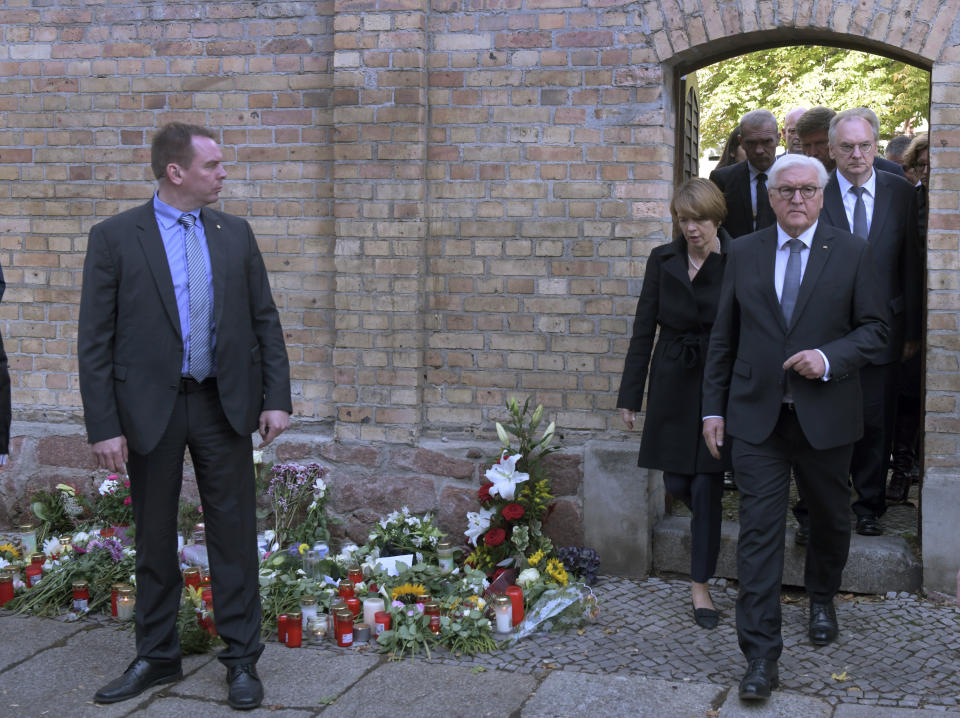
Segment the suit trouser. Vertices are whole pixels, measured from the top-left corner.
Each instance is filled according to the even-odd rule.
[[[897,396],[899,391],[899,361],[881,365],[867,365],[859,370],[864,404],[864,435],[854,446],[850,469],[852,484],[858,496],[851,507],[857,516],[881,516],[886,510],[885,494],[896,413]]]
[[[177,521],[185,448],[189,447],[203,509],[208,556],[210,563],[215,622],[218,633],[228,646],[217,656],[226,666],[256,661],[263,649],[260,639],[260,608],[256,535],[254,474],[251,437],[236,434],[222,411],[215,379],[200,384],[182,379],[171,420],[158,445],[146,455],[130,452],[128,466],[136,527],[136,577],[137,581],[136,636],[138,657],[159,661],[180,660],[180,649],[176,621],[183,584],[177,553]]]
[[[810,533],[805,566],[805,586],[811,601],[829,602],[839,589],[842,572],[848,556],[850,536],[848,469],[853,445],[824,450],[814,449],[807,440],[792,408],[784,405],[773,434],[759,445],[733,438],[732,455],[736,483],[740,494],[740,531],[737,554],[738,578],[740,585],[736,614],[739,645],[747,659],[762,658],[777,661],[782,650],[780,595],[783,574],[785,529],[792,465],[809,507]]]
[[[722,512],[723,473],[701,473],[690,475],[663,471],[663,477],[666,491],[675,498],[683,502],[691,511],[691,578],[694,582],[705,583],[715,574],[720,547]]]
[[[864,436],[854,444],[850,468],[851,480],[857,495],[851,508],[857,516],[881,516],[886,510],[885,490],[893,437],[899,386],[899,364],[895,362],[882,365],[868,365],[860,369],[860,378],[863,397]],[[808,511],[806,503],[806,496],[798,482],[798,501],[792,510],[800,524],[806,523]]]

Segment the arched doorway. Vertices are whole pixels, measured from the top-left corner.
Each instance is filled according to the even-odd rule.
[[[931,139],[931,188],[937,202],[930,216],[927,255],[928,307],[926,337],[929,349],[924,373],[926,418],[924,447],[927,481],[922,502],[923,562],[923,587],[943,591],[954,585],[960,551],[960,540],[944,534],[955,518],[948,505],[955,505],[960,495],[960,475],[957,470],[957,443],[952,424],[943,420],[940,408],[950,409],[951,420],[956,406],[952,380],[940,365],[954,369],[959,365],[941,326],[956,331],[957,317],[952,303],[942,292],[955,281],[957,243],[950,231],[955,223],[936,210],[938,206],[957,207],[958,195],[950,181],[952,159],[946,151],[950,141],[943,127],[951,109],[945,102],[947,87],[958,70],[944,56],[944,38],[931,31],[931,27],[952,25],[955,15],[942,2],[937,9],[925,9],[926,24],[915,26],[914,10],[899,8],[893,22],[881,27],[867,18],[832,17],[800,17],[804,8],[782,7],[779,15],[793,18],[790,27],[786,27],[782,17],[761,19],[732,15],[718,16],[716,26],[706,17],[706,33],[698,18],[686,17],[688,39],[699,33],[703,39],[675,52],[659,54],[664,68],[665,90],[669,90],[676,116],[674,154],[676,179],[688,172],[690,147],[685,145],[691,124],[690,77],[699,67],[755,50],[798,44],[821,44],[881,54],[931,71],[930,135]],[[925,30],[921,36],[903,42],[908,29]]]

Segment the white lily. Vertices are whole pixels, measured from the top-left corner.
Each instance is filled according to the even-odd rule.
[[[516,463],[523,457],[519,453],[508,457],[504,451],[499,462],[486,471],[485,476],[493,485],[489,490],[490,495],[498,495],[505,500],[510,501],[515,498],[516,485],[529,479],[529,474],[516,471]]]
[[[468,512],[466,516],[468,523],[468,528],[464,533],[472,545],[476,546],[478,537],[486,532],[489,527],[496,512],[496,509],[482,509],[478,512]]]

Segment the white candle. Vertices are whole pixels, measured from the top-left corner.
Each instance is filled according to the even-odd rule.
[[[385,603],[381,597],[371,596],[363,599],[363,622],[369,626],[376,626],[375,614],[380,611],[384,611]]]
[[[494,607],[496,619],[496,629],[498,633],[509,633],[513,630],[512,613],[512,605],[509,598],[505,596],[497,596],[494,600]]]

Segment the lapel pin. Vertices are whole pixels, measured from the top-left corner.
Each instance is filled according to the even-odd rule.
[[[828,249],[828,246],[826,245],[822,245],[823,250],[824,249]],[[219,224],[218,227],[219,229]]]
[[[217,224],[216,227],[217,229],[221,229],[221,225]]]

